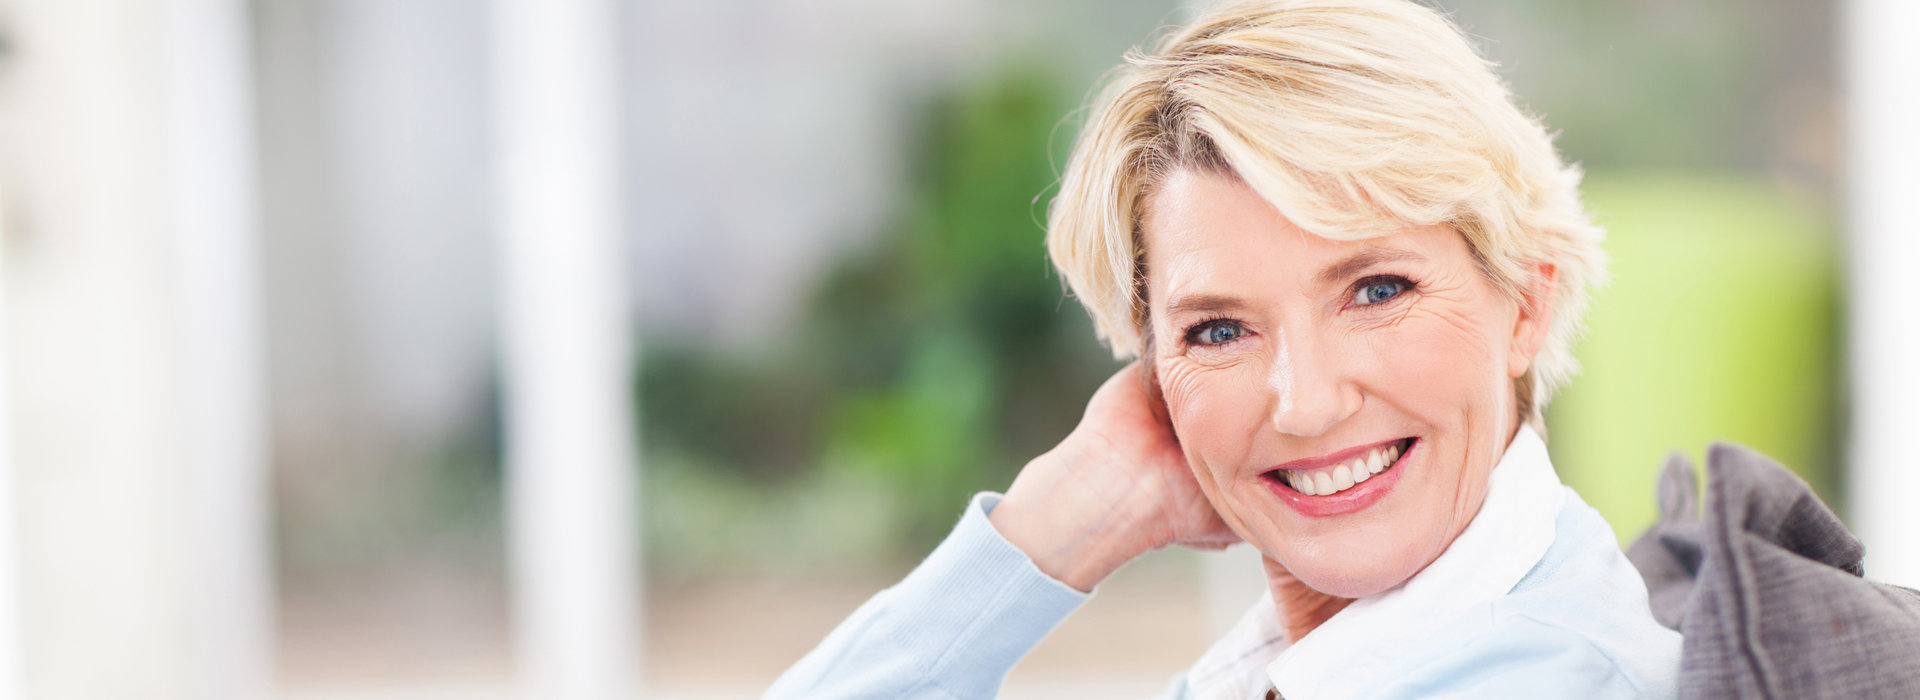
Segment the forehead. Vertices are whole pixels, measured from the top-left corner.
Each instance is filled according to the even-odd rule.
[[[1150,197],[1142,221],[1150,283],[1176,281],[1199,275],[1230,274],[1243,268],[1271,277],[1320,260],[1367,247],[1372,239],[1337,241],[1318,236],[1296,226],[1257,193],[1237,178],[1182,170],[1168,176]]]
[[[1296,288],[1349,282],[1348,273],[1381,261],[1415,259],[1442,261],[1466,255],[1464,241],[1447,226],[1412,226],[1348,240],[1329,239],[1297,227],[1248,185],[1233,177],[1187,171],[1172,173],[1150,197],[1142,221],[1150,297],[1157,304],[1173,294],[1191,291],[1245,295],[1283,284]]]

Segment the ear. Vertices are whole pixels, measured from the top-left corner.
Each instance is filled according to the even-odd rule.
[[[1543,346],[1552,326],[1557,286],[1557,267],[1551,264],[1542,263],[1535,266],[1535,272],[1531,285],[1522,291],[1522,298],[1509,343],[1508,373],[1511,379],[1523,376]]]

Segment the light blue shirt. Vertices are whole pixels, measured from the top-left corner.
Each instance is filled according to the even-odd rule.
[[[1644,585],[1600,515],[1557,480],[1538,437],[1523,427],[1490,478],[1488,496],[1475,520],[1440,559],[1394,591],[1356,602],[1295,644],[1283,638],[1270,600],[1265,600],[1167,691],[1172,700],[1246,700],[1276,686],[1291,700],[1337,697],[1398,698],[1674,698],[1679,667],[1680,636],[1652,620]],[[999,535],[986,517],[1000,497],[986,492],[975,497],[950,536],[903,581],[873,597],[774,684],[765,698],[992,698],[1013,665],[1088,597],[1041,573],[1029,558]]]
[[[986,516],[1001,498],[997,493],[976,494],[950,536],[899,583],[869,599],[804,658],[780,677],[763,697],[769,699],[993,698],[1009,670],[1089,596],[1043,574],[1024,553],[1000,536]]]

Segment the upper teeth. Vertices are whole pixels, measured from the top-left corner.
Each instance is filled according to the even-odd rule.
[[[1373,448],[1364,455],[1346,462],[1316,469],[1282,472],[1281,477],[1288,485],[1306,495],[1328,495],[1346,490],[1380,472],[1397,460],[1400,455],[1400,446],[1395,444],[1382,448]]]

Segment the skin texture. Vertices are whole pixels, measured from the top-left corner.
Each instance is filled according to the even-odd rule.
[[[1531,309],[1550,309],[1551,267],[1544,267],[1530,304],[1505,296],[1481,272],[1462,236],[1447,227],[1411,227],[1358,241],[1330,241],[1295,227],[1236,178],[1182,171],[1161,182],[1143,220],[1152,344],[1143,362],[1128,366],[1096,392],[1080,425],[1060,445],[1027,465],[989,518],[1047,574],[1085,591],[1139,553],[1172,544],[1217,548],[1239,539],[1260,549],[1284,627],[1297,640],[1351,601],[1396,587],[1437,558],[1478,512],[1490,471],[1519,426],[1512,381],[1526,371],[1552,319]],[[1312,518],[1284,503],[1265,474],[1279,464],[1407,436],[1421,440],[1399,465],[1400,479],[1379,502],[1350,513]],[[1342,266],[1363,254],[1376,258],[1363,267]]]

